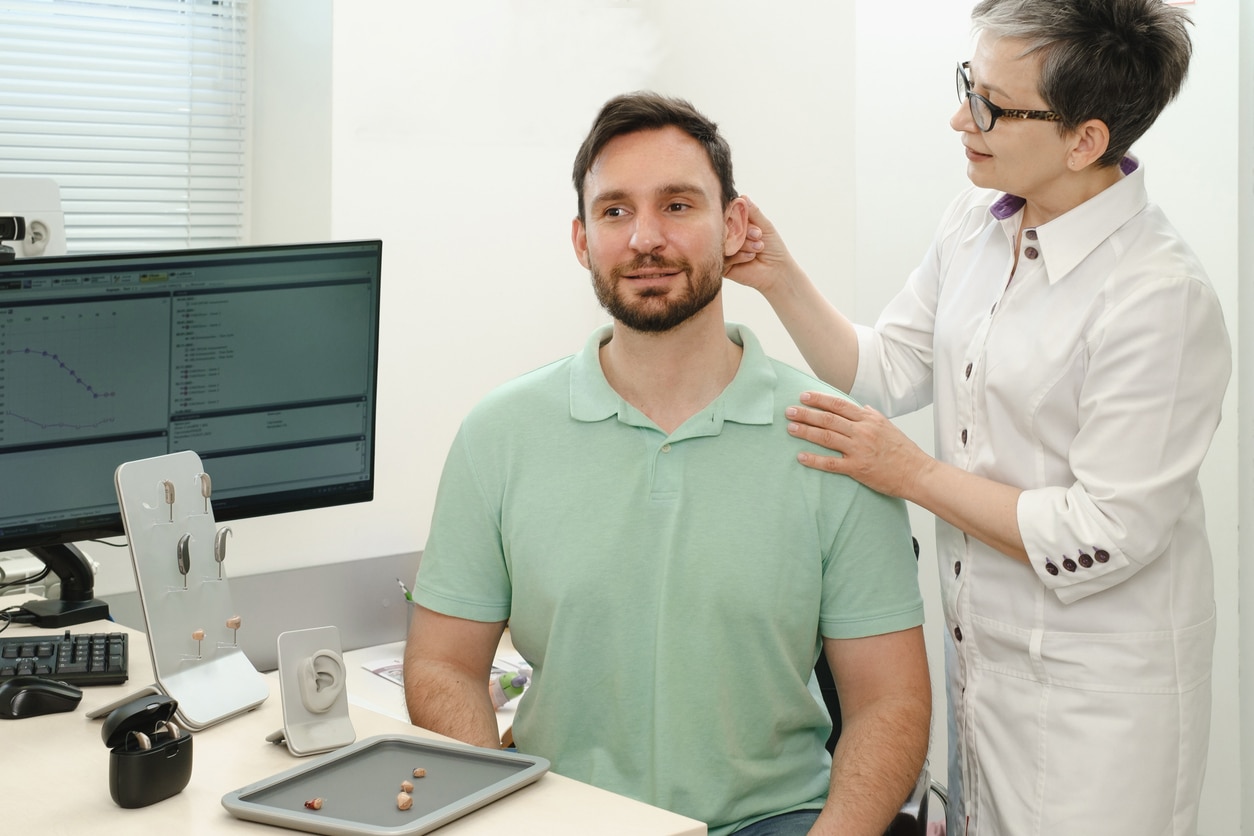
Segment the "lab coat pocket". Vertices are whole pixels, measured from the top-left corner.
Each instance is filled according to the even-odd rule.
[[[1208,680],[1211,674],[1215,621],[1213,616],[1198,624],[1175,630],[1128,633],[1090,633],[1042,631],[1033,649],[1040,657],[1036,661],[1043,680],[1052,684],[1085,690],[1112,692],[1154,694],[1171,694],[1189,691]]]

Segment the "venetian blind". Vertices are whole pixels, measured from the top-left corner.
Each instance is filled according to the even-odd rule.
[[[244,228],[246,140],[247,0],[0,0],[0,153],[0,169],[4,174],[52,177],[60,187],[68,253],[226,246],[241,242]]]

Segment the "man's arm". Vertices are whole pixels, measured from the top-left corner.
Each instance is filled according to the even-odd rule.
[[[470,744],[490,748],[500,748],[498,728],[488,686],[492,663],[506,622],[479,622],[449,616],[415,605],[404,654],[404,676],[406,701],[411,723]]]
[[[830,796],[811,833],[850,836],[882,836],[915,785],[923,767],[928,748],[931,710],[931,690],[921,626],[898,632],[857,639],[824,639],[824,647],[840,699],[843,727],[834,753]]]

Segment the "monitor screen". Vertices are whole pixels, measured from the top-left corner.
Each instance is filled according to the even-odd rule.
[[[39,258],[0,263],[0,552],[123,534],[113,474],[121,463],[187,450],[197,452],[213,482],[213,510],[219,521],[372,500],[381,264],[380,240]]]

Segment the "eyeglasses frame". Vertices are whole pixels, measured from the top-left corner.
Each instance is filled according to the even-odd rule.
[[[1058,122],[1062,120],[1062,116],[1053,111],[1043,110],[1031,110],[1002,108],[994,104],[987,98],[973,91],[969,75],[970,61],[964,61],[957,64],[957,91],[960,103],[965,101],[970,108],[973,121],[981,132],[991,131],[1000,117]],[[987,108],[990,115],[988,127],[982,126],[973,99],[977,99]]]

